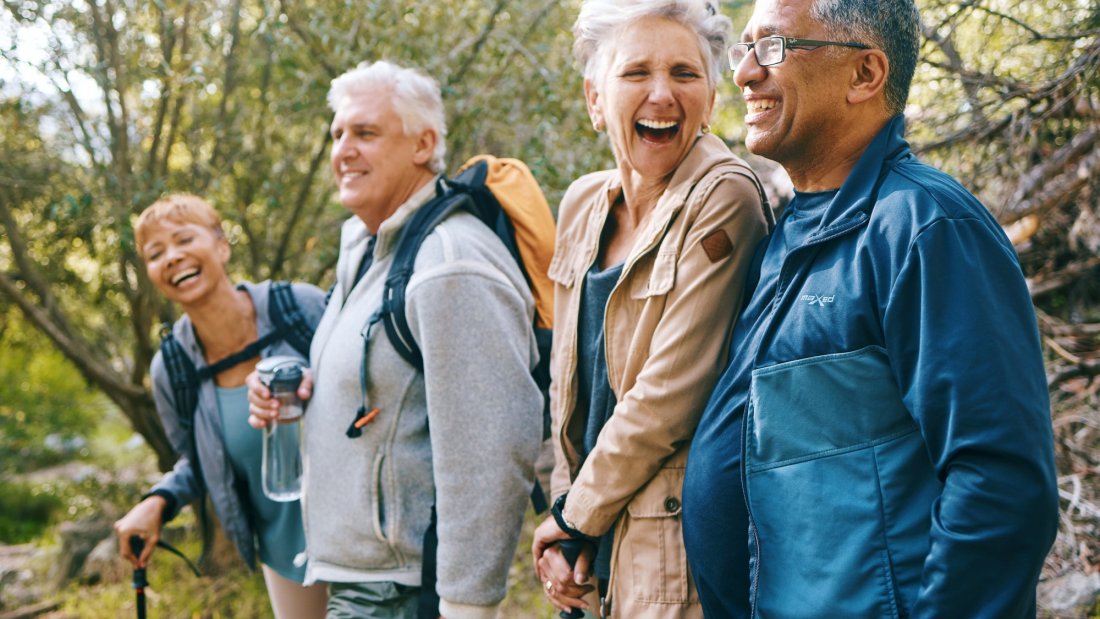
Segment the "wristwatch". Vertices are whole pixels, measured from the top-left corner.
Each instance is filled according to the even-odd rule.
[[[592,538],[578,530],[574,524],[566,520],[563,513],[567,495],[567,493],[558,497],[555,501],[551,509],[551,513],[555,521],[561,530],[574,539],[590,541]]]

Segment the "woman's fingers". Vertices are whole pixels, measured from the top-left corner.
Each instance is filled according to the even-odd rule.
[[[595,588],[590,584],[579,584],[575,582],[574,571],[563,555],[559,546],[555,544],[546,549],[541,558],[536,564],[536,570],[540,578],[544,592],[557,609],[566,611],[575,608],[585,609],[589,606],[582,598]]]

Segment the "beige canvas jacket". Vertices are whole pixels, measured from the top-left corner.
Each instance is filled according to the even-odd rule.
[[[680,165],[625,262],[621,278],[608,299],[604,325],[608,376],[618,403],[582,467],[577,452],[583,445],[587,411],[576,411],[577,324],[583,279],[597,256],[599,237],[610,208],[623,190],[617,169],[588,175],[571,184],[559,208],[557,247],[549,272],[555,284],[555,337],[553,346],[551,400],[556,458],[551,491],[555,497],[569,490],[564,517],[585,534],[596,536],[616,527],[608,603],[612,618],[702,617],[702,612],[687,565],[681,534],[681,490],[688,447],[700,414],[726,360],[731,325],[741,306],[743,281],[755,246],[768,230],[772,219],[753,172],[716,137],[703,134]]]

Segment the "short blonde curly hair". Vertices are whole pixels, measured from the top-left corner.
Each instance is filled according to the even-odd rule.
[[[135,222],[133,227],[136,247],[140,255],[152,226],[164,221],[169,221],[181,224],[191,223],[207,228],[219,238],[225,238],[221,218],[217,212],[206,200],[192,194],[169,194],[162,197],[144,209]]]

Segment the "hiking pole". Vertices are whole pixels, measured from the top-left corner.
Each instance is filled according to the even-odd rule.
[[[145,588],[148,584],[146,576],[146,568],[135,568],[133,574],[133,588],[135,589],[137,614],[138,619],[146,619]],[[140,537],[135,535],[130,537],[130,545],[132,554],[139,558],[144,548],[144,540]]]
[[[558,540],[563,556],[567,561],[572,569],[575,564],[577,559],[588,542],[581,539],[569,539]],[[584,611],[578,608],[574,608],[568,611],[560,611],[559,616],[562,619],[584,619]]]

